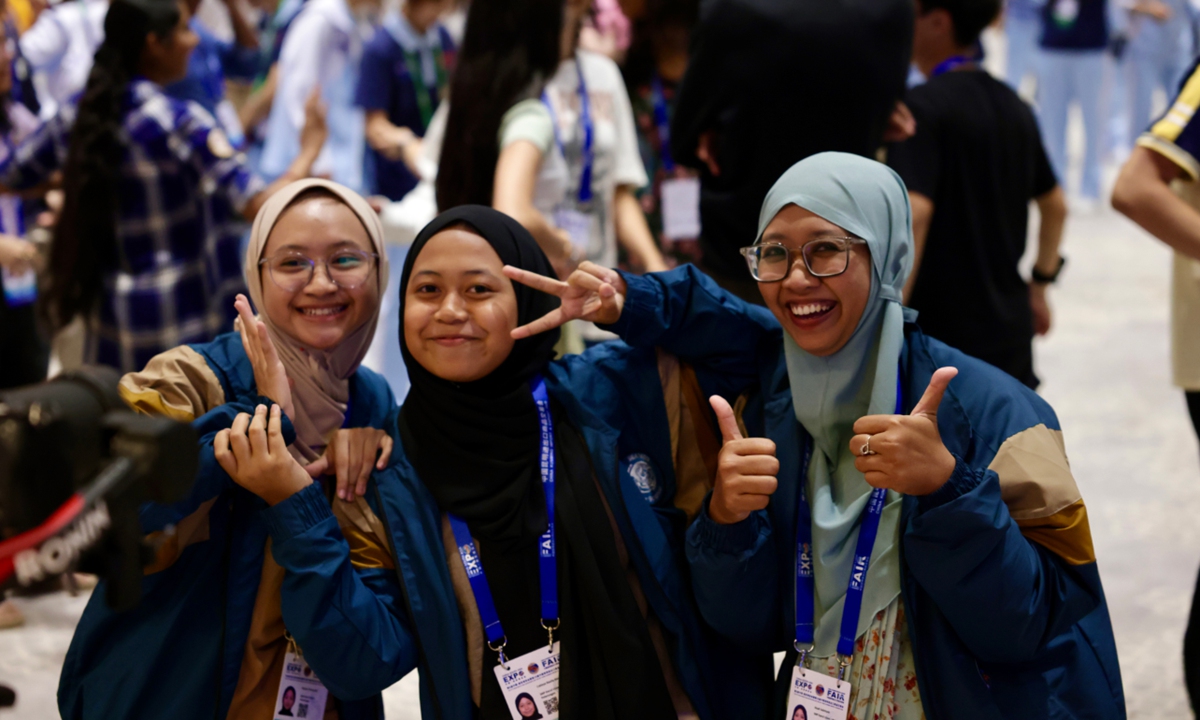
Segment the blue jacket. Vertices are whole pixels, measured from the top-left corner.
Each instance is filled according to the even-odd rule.
[[[79,624],[65,660],[58,693],[61,716],[67,720],[98,719],[225,718],[238,680],[262,570],[263,550],[270,530],[288,510],[268,507],[265,502],[234,483],[214,459],[214,433],[229,427],[238,412],[252,412],[255,404],[271,402],[257,395],[252,369],[236,333],[228,333],[209,343],[193,346],[220,381],[226,402],[193,422],[202,440],[196,482],[187,498],[170,506],[146,504],[140,514],[143,530],[151,535],[171,526],[192,538],[169,566],[145,575],[142,604],[131,610],[114,614],[104,603],[104,582],[94,593]],[[288,574],[283,585],[284,620],[290,627],[297,607],[321,607],[324,635],[302,645],[309,659],[332,657],[349,673],[368,674],[369,660],[341,653],[339,637],[358,630],[337,614],[320,587]],[[395,422],[396,402],[385,380],[365,367],[350,378],[350,427],[385,427]],[[361,694],[330,683],[343,720],[383,719],[383,708],[379,690]],[[398,584],[391,569],[347,567],[338,570],[352,574],[379,597],[399,602]],[[302,495],[312,503],[330,507],[316,482]],[[285,422],[285,436],[290,444],[295,435],[289,422]],[[273,551],[281,563],[287,549],[276,546]]]
[[[329,648],[329,652],[305,651],[317,675],[340,697],[370,697],[419,666],[422,714],[426,720],[470,720],[476,713],[471,697],[466,641],[443,544],[441,511],[407,459],[399,436],[388,469],[374,473],[368,493],[388,527],[400,582],[399,600],[348,570],[349,553],[325,502],[316,492],[304,491],[273,507],[268,520],[276,559],[288,570],[288,584],[314,592],[285,595],[283,611],[288,627],[303,648]],[[596,475],[618,525],[647,601],[661,624],[679,679],[704,720],[762,717],[770,690],[770,657],[751,658],[704,626],[693,602],[684,552],[685,513],[673,506],[676,488],[670,439],[656,352],[611,343],[551,364],[546,381],[549,394],[560,403],[587,443]],[[329,627],[331,617],[357,628],[354,632]]]
[[[1115,644],[1083,504],[1068,468],[1057,417],[1041,398],[999,370],[923,335],[910,324],[900,362],[906,411],[921,397],[935,369],[952,365],[960,370],[941,403],[937,420],[942,439],[958,462],[950,480],[931,496],[903,498],[901,528],[902,589],[923,705],[928,718],[1125,718],[1125,708]],[[704,511],[688,531],[687,550],[695,596],[706,621],[758,658],[791,647],[794,626],[793,583],[798,482],[803,476],[802,451],[809,438],[795,418],[784,359],[782,330],[768,310],[742,303],[690,266],[644,278],[630,276],[623,315],[614,330],[633,346],[658,345],[701,366],[723,368],[720,376],[698,374],[705,390],[731,397],[750,391],[743,419],[750,433],[771,438],[777,445],[780,484],[768,508],[735,525],[716,525]],[[777,686],[774,716],[781,712],[786,674]]]

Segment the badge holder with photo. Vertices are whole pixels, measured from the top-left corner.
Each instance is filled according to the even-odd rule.
[[[852,686],[845,676],[856,648],[857,630],[870,560],[887,496],[887,489],[877,488],[871,492],[861,524],[843,609],[837,646],[838,676],[834,678],[808,668],[806,662],[815,647],[814,640],[815,583],[813,568],[812,513],[807,497],[807,483],[800,482],[796,536],[795,635],[794,647],[799,654],[792,671],[784,720],[792,720],[798,708],[803,707],[806,720],[846,720]],[[813,442],[810,437],[806,443],[802,467],[806,473],[812,458]],[[901,414],[903,407],[900,377],[897,378],[896,414]]]
[[[511,659],[504,654],[507,639],[503,631],[478,552],[466,522],[450,514],[449,519],[462,562],[484,626],[488,647],[500,657],[494,672],[513,720],[540,715],[545,720],[557,720],[559,716],[559,670],[560,648],[553,635],[560,625],[558,610],[555,532],[555,470],[554,437],[548,396],[543,379],[539,376],[530,381],[538,414],[542,437],[539,462],[546,501],[548,528],[539,539],[539,566],[542,626],[548,633],[548,645]]]
[[[285,633],[288,645],[276,699],[273,720],[287,720],[291,718],[306,720],[319,720],[324,717],[328,696],[328,691],[305,660],[302,651],[289,633]]]

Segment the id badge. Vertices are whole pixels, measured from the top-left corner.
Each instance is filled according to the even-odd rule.
[[[314,673],[298,650],[290,648],[284,657],[283,671],[275,705],[274,720],[285,720],[289,718],[321,720],[324,716],[328,695],[328,691]]]
[[[556,642],[548,648],[543,645],[536,650],[509,661],[507,670],[501,665],[497,665],[494,670],[513,720],[523,720],[540,717],[544,720],[557,720],[559,716],[559,672],[560,644]]]
[[[37,280],[35,271],[31,269],[21,273],[11,273],[6,269],[0,268],[0,277],[3,283],[4,297],[8,307],[13,308],[32,304],[36,300],[37,294]]]
[[[578,253],[586,257],[588,254],[591,242],[592,217],[588,214],[572,209],[560,209],[555,212],[555,222],[558,227],[568,233],[573,245]]]
[[[670,240],[689,239],[699,237],[701,228],[699,208],[700,196],[700,183],[698,178],[671,178],[663,180],[660,187],[663,234],[664,238]]]
[[[800,666],[793,667],[792,679],[786,710],[785,720],[846,720],[851,686],[848,681],[839,680]]]
[[[1078,17],[1079,13],[1079,0],[1057,0],[1054,5],[1053,14],[1055,20],[1059,25],[1064,27],[1072,25]]]

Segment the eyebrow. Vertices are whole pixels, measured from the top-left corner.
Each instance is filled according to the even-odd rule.
[[[461,275],[485,275],[491,277],[496,277],[496,275],[490,271],[485,269],[472,269],[461,272]],[[441,273],[434,270],[420,270],[412,274],[413,276],[426,275],[441,277]]]
[[[853,237],[844,231],[826,230],[817,231],[811,239],[818,239],[830,237],[838,238]],[[781,242],[790,239],[786,234],[776,231],[763,235],[762,242]]]
[[[288,244],[278,248],[279,251],[308,251],[310,248],[304,246],[293,244]],[[348,245],[351,246],[358,247],[354,241],[347,239],[343,239],[333,243],[328,247],[333,248],[340,248]]]

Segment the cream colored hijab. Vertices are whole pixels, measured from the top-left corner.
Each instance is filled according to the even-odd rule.
[[[349,379],[357,370],[373,339],[380,310],[378,303],[367,321],[332,349],[323,351],[305,346],[278,328],[263,311],[263,276],[259,264],[273,228],[283,213],[301,193],[316,188],[328,191],[352,210],[362,223],[377,255],[376,272],[380,299],[385,295],[388,276],[388,266],[382,226],[377,214],[363,198],[347,187],[323,179],[304,179],[290,184],[273,194],[259,211],[254,221],[244,263],[244,274],[250,298],[269,334],[292,382],[295,417],[291,418],[297,434],[292,450],[310,462],[320,457],[331,434],[343,425],[349,404]]]

